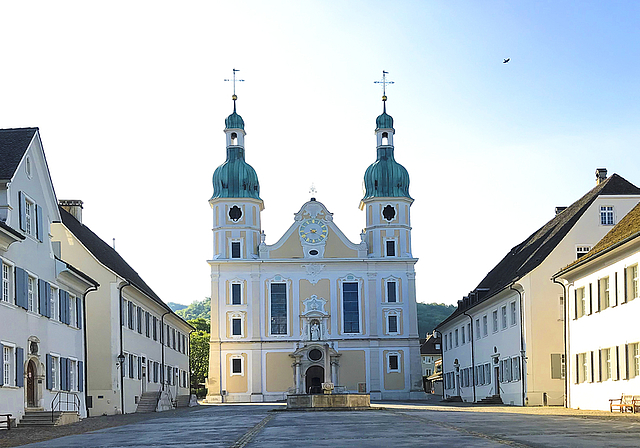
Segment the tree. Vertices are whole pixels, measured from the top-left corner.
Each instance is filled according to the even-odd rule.
[[[195,393],[199,396],[203,396],[202,391],[205,379],[208,375],[209,354],[210,344],[210,333],[201,330],[197,330],[191,333],[190,342],[190,363],[191,377],[192,393]],[[193,327],[197,326],[192,323]]]
[[[438,324],[447,318],[450,314],[454,312],[457,306],[449,305],[433,303],[417,303],[418,332],[420,338],[425,338],[427,334],[431,333]]]
[[[210,333],[210,320],[205,319],[201,317],[198,318],[189,320],[187,322],[194,327],[197,331],[201,331],[206,333]]]
[[[195,301],[185,308],[179,310],[175,313],[186,320],[201,318],[208,320],[210,320],[211,303],[211,299],[207,297],[202,301]]]

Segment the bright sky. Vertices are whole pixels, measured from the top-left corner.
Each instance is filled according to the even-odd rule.
[[[364,170],[375,160],[375,119],[382,109],[380,87],[374,83],[385,69],[395,84],[388,88],[388,112],[395,118],[395,159],[408,169],[411,179],[413,241],[419,301],[454,303],[469,292],[509,250],[554,216],[554,206],[568,206],[595,185],[595,169],[603,166],[640,186],[640,61],[640,2],[500,1],[298,1],[157,2],[11,2],[0,2],[0,128],[39,126],[58,199],[83,199],[85,224],[109,243],[115,238],[117,250],[164,300],[187,304],[210,295],[208,259],[212,258],[211,176],[225,158],[224,119],[232,110],[232,86],[223,80],[240,68],[238,111],[246,121],[246,159],[257,171],[266,208],[261,219],[268,243],[273,245],[293,222],[293,215],[309,198],[312,181],[318,189],[317,197],[334,215],[334,222],[356,243],[366,218],[359,208]]]

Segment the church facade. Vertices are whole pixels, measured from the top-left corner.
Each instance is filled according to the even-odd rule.
[[[234,94],[234,111],[225,121],[227,159],[213,174],[213,196],[209,201],[213,211],[213,258],[208,262],[211,268],[211,341],[207,400],[211,402],[253,402],[281,400],[289,394],[320,393],[324,387],[334,387],[335,392],[370,393],[372,399],[407,399],[423,397],[416,309],[414,258],[411,251],[409,176],[407,170],[394,159],[393,118],[384,111],[376,120],[377,159],[365,172],[365,195],[359,206],[365,212],[366,226],[357,242],[350,241],[337,226],[329,209],[314,198],[298,208],[291,225],[275,244],[267,246],[259,217],[264,208],[256,172],[245,160],[245,138],[244,121],[236,111]]]

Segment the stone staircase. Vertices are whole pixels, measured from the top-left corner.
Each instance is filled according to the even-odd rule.
[[[161,391],[144,392],[138,402],[136,413],[156,412],[156,410]]]
[[[176,400],[175,403],[177,408],[184,407],[189,407],[190,399],[190,395],[178,395]]]
[[[51,411],[27,411],[19,422],[18,427],[47,427],[56,426],[60,420],[63,413],[59,411],[53,412],[53,420]]]
[[[486,397],[479,401],[478,404],[497,404],[502,405],[503,403],[502,399],[501,399],[500,395],[495,395],[487,397]]]

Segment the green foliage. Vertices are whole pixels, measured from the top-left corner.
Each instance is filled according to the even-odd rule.
[[[208,375],[209,351],[210,347],[210,333],[200,330],[198,330],[191,333],[190,342],[190,359],[191,381],[192,389],[201,389],[201,385],[204,385],[205,379]]]
[[[179,310],[181,310],[187,308],[187,305],[185,305],[173,302],[168,302],[167,304],[172,311],[176,312]]]
[[[186,321],[190,324],[198,331],[207,332],[205,333],[210,333],[210,320],[207,320],[201,317],[197,318]]]
[[[186,320],[190,320],[200,318],[202,318],[208,321],[210,320],[211,302],[211,298],[206,298],[202,301],[194,301],[188,306],[183,309],[176,311],[176,314]]]
[[[457,307],[453,305],[449,305],[433,303],[417,303],[418,332],[420,338],[425,338],[426,334],[431,333],[436,326],[450,315]]]

